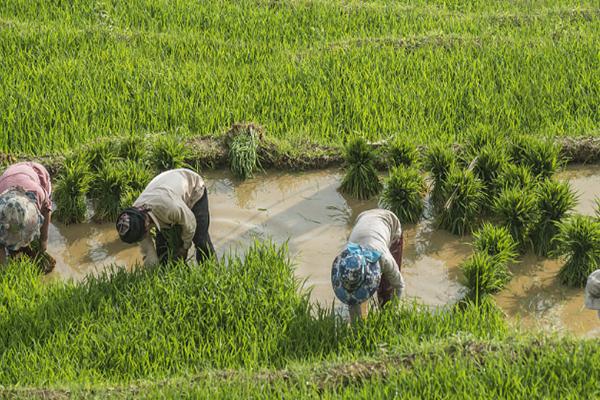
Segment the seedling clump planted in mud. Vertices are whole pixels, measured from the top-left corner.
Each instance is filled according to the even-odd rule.
[[[481,228],[474,233],[473,245],[476,252],[486,253],[499,263],[505,265],[512,263],[517,259],[518,254],[516,250],[517,249],[517,245],[510,233],[505,227],[494,226],[490,223],[485,223]]]
[[[66,161],[60,174],[54,185],[53,198],[56,204],[56,209],[53,215],[60,221],[66,224],[84,222],[87,212],[86,195],[90,187],[91,177],[87,165],[79,158],[73,158]]]
[[[406,138],[396,137],[390,144],[388,150],[387,149],[389,162],[391,166],[412,166],[418,163],[419,153],[417,148],[414,142]]]
[[[531,170],[535,178],[542,179],[546,179],[552,177],[559,167],[559,163],[560,147],[550,140],[539,139],[531,136],[520,135],[515,137],[509,147],[509,153],[514,163],[526,166]]]
[[[121,209],[121,197],[126,190],[126,181],[125,172],[117,165],[105,165],[95,176],[91,190],[91,194],[94,204],[94,219],[98,221],[111,221],[116,219]]]
[[[450,173],[444,186],[444,198],[445,202],[440,211],[439,217],[441,226],[454,234],[463,235],[468,233],[478,224],[480,213],[482,209],[485,196],[483,183],[474,175],[472,171],[461,169],[455,166]]]
[[[429,171],[433,181],[432,200],[434,205],[440,206],[443,201],[443,189],[447,178],[456,163],[456,156],[450,145],[442,142],[434,142],[429,148],[425,157],[425,169]]]
[[[495,185],[499,190],[512,188],[523,189],[529,189],[537,182],[528,166],[523,165],[519,165],[511,163],[505,163],[499,175],[497,176]]]
[[[259,164],[257,151],[259,143],[259,131],[252,125],[241,125],[233,128],[230,133],[231,137],[229,141],[229,162],[232,173],[237,177],[241,179],[247,179],[252,177]]]
[[[555,237],[554,241],[555,247],[551,254],[557,257],[565,257],[565,263],[559,272],[559,278],[561,282],[567,285],[577,287],[583,287],[586,283],[588,277],[594,270],[599,268],[600,264],[600,223],[592,217],[577,215],[558,223],[558,233]]]
[[[376,195],[381,191],[382,185],[374,165],[374,152],[363,138],[359,137],[355,137],[348,142],[345,148],[345,153],[346,173],[340,187],[341,191],[354,197],[360,199],[368,199]]]
[[[401,165],[392,169],[389,177],[386,181],[381,197],[380,202],[383,207],[392,211],[402,222],[411,223],[416,223],[420,218],[423,212],[424,206],[423,197],[426,191],[426,187],[424,179],[416,168],[412,167],[406,167]]]
[[[113,147],[111,143],[105,140],[103,140],[92,144],[84,150],[83,159],[87,161],[92,171],[96,172],[103,168],[107,164],[109,164],[114,161],[116,157],[113,151]]]
[[[515,241],[517,242],[520,251],[525,251],[530,241],[530,235],[538,222],[540,215],[536,196],[534,192],[527,190],[520,190],[515,188],[503,189],[494,202],[493,209],[501,225],[506,227]]]
[[[478,300],[487,295],[495,293],[505,287],[506,283],[510,280],[511,276],[507,266],[485,252],[476,252],[460,266],[465,278],[465,283],[469,291],[469,297],[473,298]]]
[[[189,150],[181,139],[173,136],[161,136],[154,144],[151,156],[156,169],[161,172],[172,169],[183,168],[187,166],[186,161],[189,155]]]

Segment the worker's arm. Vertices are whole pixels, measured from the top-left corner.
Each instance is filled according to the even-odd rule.
[[[181,238],[183,243],[183,249],[188,250],[192,246],[196,228],[196,219],[190,208],[182,202],[178,203],[169,211],[169,223],[173,225],[180,225],[182,228]]]
[[[145,266],[150,266],[158,264],[159,262],[155,247],[153,242],[149,234],[146,234],[140,243],[143,258],[143,262]]]
[[[47,251],[48,235],[49,230],[49,226],[51,222],[51,212],[48,208],[47,210],[45,210],[42,216],[43,216],[44,221],[40,230],[40,243],[41,251],[43,252]]]
[[[396,262],[389,251],[383,253],[380,259],[380,264],[382,272],[382,276],[386,278],[390,285],[396,289],[397,296],[401,295],[405,285],[404,280],[398,266]]]

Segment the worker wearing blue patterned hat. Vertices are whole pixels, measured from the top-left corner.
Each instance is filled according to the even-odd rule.
[[[403,238],[400,221],[391,211],[380,209],[376,209],[363,212],[359,215],[350,235],[346,246],[333,262],[331,276],[334,293],[338,299],[349,307],[350,315],[353,320],[362,316],[361,305],[377,293],[380,307],[384,305],[395,296],[400,297],[404,288],[404,281],[400,271],[402,259]]]

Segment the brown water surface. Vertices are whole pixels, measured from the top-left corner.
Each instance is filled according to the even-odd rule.
[[[278,243],[287,241],[296,265],[296,275],[312,288],[312,300],[328,306],[335,301],[330,282],[330,264],[344,244],[358,213],[377,206],[375,201],[358,201],[348,198],[337,191],[341,177],[338,171],[329,170],[297,174],[285,173],[269,173],[244,182],[234,181],[227,172],[209,172],[204,174],[208,186],[211,215],[210,233],[219,255],[234,252],[242,253],[256,239],[271,239]],[[540,260],[528,255],[522,262],[513,268],[514,277],[506,289],[497,296],[498,302],[508,315],[525,327],[567,330],[582,335],[598,335],[600,324],[594,312],[583,309],[583,290],[565,288],[556,281],[555,276],[561,264],[557,261]],[[459,264],[471,253],[470,237],[461,238],[437,229],[429,218],[416,225],[404,225],[406,239],[402,271],[406,281],[406,295],[428,305],[437,306],[454,302],[460,297],[464,289],[460,282]],[[51,277],[80,279],[89,273],[96,273],[111,264],[130,266],[142,261],[139,247],[120,243],[113,224],[86,223],[66,227],[57,223],[51,227],[49,251],[57,260],[57,266]],[[600,175],[596,166],[571,168],[560,175],[561,179],[568,179],[580,195],[579,213],[594,214],[594,198],[600,194]]]

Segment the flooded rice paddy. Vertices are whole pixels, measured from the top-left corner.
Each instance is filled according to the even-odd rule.
[[[219,255],[235,252],[241,253],[256,239],[265,240],[271,239],[278,243],[287,242],[296,266],[296,275],[312,288],[311,299],[326,306],[335,302],[330,283],[330,264],[344,244],[354,220],[360,212],[377,206],[376,201],[357,201],[346,197],[337,191],[341,176],[338,171],[330,170],[298,174],[282,173],[270,173],[245,182],[237,182],[224,172],[204,172],[208,188],[211,214],[210,234]],[[561,265],[560,261],[540,259],[528,254],[520,263],[512,267],[514,277],[505,290],[496,296],[497,301],[512,321],[525,328],[566,330],[582,336],[600,336],[600,323],[595,312],[583,308],[583,290],[563,287],[555,277]],[[405,246],[402,270],[407,285],[406,296],[431,306],[438,306],[454,302],[461,297],[464,288],[460,282],[459,264],[471,253],[470,237],[458,237],[437,229],[431,219],[426,218],[417,225],[405,225]],[[51,226],[49,252],[57,259],[57,268],[46,278],[73,279],[78,280],[91,273],[97,273],[112,264],[133,265],[142,259],[139,247],[121,243],[112,224],[100,224],[90,223],[66,226],[56,223]],[[600,174],[595,166],[578,166],[560,174],[561,179],[568,179],[580,197],[577,212],[592,215],[595,207],[594,200],[600,193]]]

